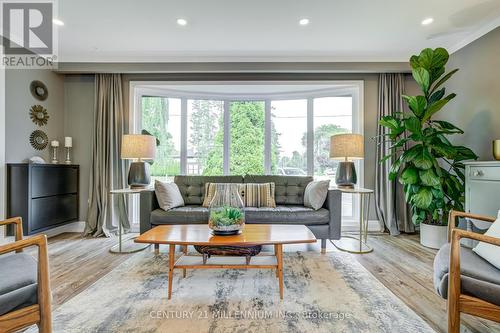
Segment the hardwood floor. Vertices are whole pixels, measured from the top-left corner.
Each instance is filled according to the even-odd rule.
[[[434,292],[432,281],[433,270],[432,265],[436,251],[422,247],[419,243],[417,235],[402,235],[394,237],[383,234],[369,235],[369,244],[375,249],[372,253],[360,255],[346,254],[359,262],[383,284],[405,303],[425,320],[438,332],[445,332],[447,327],[446,318],[446,302]],[[54,309],[73,297],[126,260],[134,254],[111,254],[108,250],[117,240],[113,238],[82,238],[79,234],[67,233],[50,238],[49,243],[50,270]],[[492,322],[463,315],[462,322],[470,332],[500,332],[500,325]],[[294,251],[301,250],[320,251],[319,244],[285,246],[283,251]],[[329,244],[327,251],[338,251],[333,245]],[[161,251],[168,251],[166,247],[161,247]]]

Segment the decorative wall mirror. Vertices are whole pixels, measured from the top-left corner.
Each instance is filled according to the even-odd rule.
[[[30,143],[33,148],[37,150],[42,150],[46,148],[48,144],[48,137],[45,132],[44,132],[40,130],[36,130],[31,133],[30,138]]]
[[[43,126],[47,124],[49,117],[47,111],[43,106],[39,105],[33,105],[30,109],[30,117],[33,122],[39,126]]]
[[[48,90],[44,83],[40,81],[36,80],[31,82],[30,87],[31,94],[37,99],[41,101],[43,101],[47,99],[48,95]]]

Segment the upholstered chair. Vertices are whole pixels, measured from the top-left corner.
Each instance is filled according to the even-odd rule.
[[[500,323],[500,270],[478,255],[470,248],[461,245],[461,239],[465,238],[500,246],[500,239],[456,228],[457,217],[481,220],[487,222],[494,222],[497,218],[455,211],[451,211],[449,217],[448,243],[439,250],[434,261],[434,285],[438,294],[447,300],[448,324],[448,333],[460,333],[460,314],[465,313],[495,321]]]
[[[39,333],[51,333],[51,293],[49,279],[49,273],[47,239],[45,234],[23,239],[22,224],[22,219],[18,217],[0,221],[0,227],[11,224],[15,226],[15,242],[0,246],[0,332],[14,332],[35,324],[39,325]],[[38,249],[38,260],[27,254],[23,253],[23,249],[35,245]]]

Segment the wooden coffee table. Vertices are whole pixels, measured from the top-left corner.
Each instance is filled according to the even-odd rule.
[[[263,269],[275,269],[279,284],[280,296],[283,300],[283,253],[282,249],[284,244],[311,243],[316,242],[316,238],[306,226],[300,225],[282,225],[246,224],[241,234],[230,236],[214,236],[206,224],[197,225],[168,225],[155,227],[136,238],[135,242],[139,243],[160,244],[169,244],[169,250],[168,299],[171,299],[173,274],[174,269],[183,269],[183,276],[185,277],[186,269],[246,269],[250,268]],[[274,255],[258,255],[252,258],[250,263],[246,263],[245,257],[232,257],[216,256],[211,258],[204,264],[202,255],[187,255],[187,245],[234,246],[274,245]],[[183,246],[183,254],[175,261],[175,248],[177,244]]]

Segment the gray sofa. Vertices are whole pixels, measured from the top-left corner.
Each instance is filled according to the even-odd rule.
[[[264,208],[245,207],[245,222],[251,224],[297,224],[306,225],[321,242],[322,249],[326,248],[326,239],[339,239],[341,231],[341,192],[336,190],[329,190],[327,198],[322,208],[315,210],[305,207],[303,198],[306,185],[314,179],[312,177],[298,176],[275,176],[248,175],[244,176],[176,176],[174,182],[178,185],[186,206],[165,211],[159,208],[154,191],[142,192],[140,202],[140,230],[141,234],[155,226],[169,224],[203,224],[208,222],[208,209],[201,206],[204,198],[204,191],[206,182],[219,183],[258,183],[275,182],[275,192],[276,208],[262,207]]]

